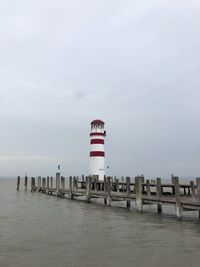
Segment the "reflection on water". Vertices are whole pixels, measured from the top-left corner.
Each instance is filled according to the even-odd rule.
[[[149,266],[190,266],[199,267],[200,229],[200,224],[197,219],[197,214],[193,213],[189,213],[185,214],[185,219],[181,222],[177,221],[175,217],[173,208],[163,208],[164,214],[161,215],[156,213],[156,208],[152,206],[145,206],[145,212],[139,215],[135,210],[129,211],[125,209],[113,207],[106,207],[97,203],[93,204],[88,204],[84,202],[62,199],[42,194],[20,191],[16,192],[16,180],[10,180],[0,179],[0,266],[14,266],[18,267],[31,266],[85,266],[89,267],[108,266]],[[117,203],[113,202],[114,206],[125,205],[122,203]]]

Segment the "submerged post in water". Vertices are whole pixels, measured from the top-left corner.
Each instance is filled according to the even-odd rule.
[[[161,178],[157,178],[156,181],[156,193],[158,198],[161,198],[162,194],[162,193]],[[157,204],[157,207],[158,213],[162,213],[162,204]]]
[[[27,191],[28,179],[27,175],[25,175],[24,186],[25,187],[24,190]]]
[[[20,176],[18,176],[17,179],[17,189],[19,192],[20,182]]]
[[[180,200],[180,191],[179,182],[179,178],[175,176],[172,177],[172,182],[174,186],[175,195],[176,205],[176,214],[178,219],[181,219],[182,217],[182,208]]]
[[[141,212],[143,211],[142,200],[142,177],[138,176],[136,177],[135,178],[135,186],[136,200],[136,204],[137,210]]]

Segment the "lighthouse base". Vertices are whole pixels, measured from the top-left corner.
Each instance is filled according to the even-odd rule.
[[[99,181],[103,181],[104,180],[105,170],[104,157],[91,157],[90,160],[90,174],[91,176],[96,175],[98,175],[99,179]]]

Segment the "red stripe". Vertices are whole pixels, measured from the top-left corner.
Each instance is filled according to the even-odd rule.
[[[99,136],[105,136],[105,133],[99,133],[95,132],[97,133],[90,133],[90,136],[98,135]]]
[[[105,157],[105,152],[101,151],[91,151],[90,153],[90,157]]]
[[[91,139],[91,142],[89,143],[94,144],[104,144],[104,140],[102,139]]]

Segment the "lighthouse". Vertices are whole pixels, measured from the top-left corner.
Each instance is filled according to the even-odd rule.
[[[106,134],[105,130],[104,129],[104,123],[102,120],[96,119],[91,122],[90,144],[90,175],[97,175],[99,176],[99,180],[104,180],[105,170],[105,156],[104,145],[104,141]]]

